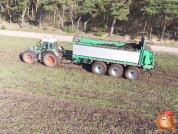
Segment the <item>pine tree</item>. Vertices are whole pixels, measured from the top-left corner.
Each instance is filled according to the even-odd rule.
[[[47,0],[43,0],[43,2],[45,10],[53,12],[54,14],[57,13],[59,17],[61,26],[61,29],[64,30],[64,17],[66,4],[67,0],[49,0],[51,1]],[[54,19],[55,21],[55,18]]]
[[[88,22],[92,19],[94,19],[98,17],[99,16],[101,17],[105,12],[104,5],[105,5],[103,0],[85,0],[80,7],[79,12],[79,13],[82,17],[82,19],[84,22],[84,31],[86,31],[86,27]]]
[[[110,12],[110,16],[114,17],[113,18],[113,21],[111,27],[110,36],[112,35],[114,30],[114,26],[116,22],[117,19],[121,21],[127,20],[128,19],[129,9],[131,2],[131,0],[124,1],[112,0],[108,0],[106,1],[112,3],[109,11]]]
[[[143,12],[147,14],[152,16],[153,18],[153,16],[159,19],[160,19],[160,23],[162,28],[162,31],[159,38],[160,42],[162,40],[166,29],[167,25],[172,22],[172,21],[178,17],[178,1],[176,0],[158,0],[160,1],[154,0],[147,0],[148,4],[146,8],[141,10],[143,11]]]
[[[67,9],[70,20],[71,20],[72,28],[71,29],[73,33],[74,30],[74,14],[77,8],[78,8],[76,2],[77,1],[69,0],[68,0],[66,4],[67,5]]]
[[[96,8],[95,7],[96,1],[94,0],[85,0],[81,6],[80,5],[79,13],[81,14],[82,18],[82,19],[84,22],[84,31],[86,31],[87,25],[87,24],[91,18],[93,14],[94,15],[96,12]]]
[[[2,14],[6,11],[5,10],[4,4],[7,3],[7,0],[2,0],[0,3],[0,25],[2,22],[2,17],[1,19]]]
[[[24,18],[26,14],[27,8],[29,4],[30,1],[28,0],[18,0],[17,6],[18,4],[18,11],[19,9],[21,13],[20,17],[21,15],[21,27],[25,26],[24,25],[24,20],[25,22]]]

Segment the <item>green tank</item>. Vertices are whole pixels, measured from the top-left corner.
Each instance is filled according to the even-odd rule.
[[[78,42],[80,44],[84,44],[92,46],[93,46],[108,45],[117,47],[119,46],[123,46],[126,44],[122,42],[112,41],[102,40],[89,38],[79,37],[80,36],[75,36],[73,42],[74,44],[74,42]]]
[[[89,64],[93,65],[91,69],[93,73],[98,74],[108,74],[111,76],[116,77],[120,77],[124,74],[126,78],[131,79],[136,79],[139,77],[140,71],[138,70],[142,69],[145,71],[152,69],[154,66],[155,59],[154,58],[154,53],[151,49],[151,47],[145,44],[145,39],[142,35],[141,40],[141,41],[137,43],[119,42],[115,41],[103,40],[88,38],[78,36],[74,36],[72,44],[73,44],[73,54],[72,56],[74,63],[83,64]]]

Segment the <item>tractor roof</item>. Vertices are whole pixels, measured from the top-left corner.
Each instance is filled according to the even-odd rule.
[[[52,43],[57,42],[57,39],[53,38],[45,38],[40,41],[45,42],[51,42]]]

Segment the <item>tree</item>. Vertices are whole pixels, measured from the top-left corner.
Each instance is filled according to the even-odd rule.
[[[24,19],[27,9],[29,2],[29,0],[17,0],[19,1],[15,0],[6,0],[5,3],[6,7],[5,5],[5,9],[7,10],[7,13],[9,17],[9,21],[11,24],[12,20],[16,19],[18,23],[19,16],[20,18],[21,16],[21,24],[20,24],[23,28],[24,23]]]
[[[60,20],[61,28],[63,31],[64,29],[64,15],[66,3],[66,0],[49,0],[51,1],[47,0],[43,0],[43,2],[45,10],[51,11],[55,13],[56,11],[58,15]]]
[[[39,22],[39,26],[41,29],[42,23],[42,22],[44,15],[44,5],[43,1],[36,0],[35,2],[36,4],[35,3],[36,11],[36,17],[35,22],[36,26],[38,21]]]
[[[130,6],[130,11],[129,18],[128,23],[129,21],[129,27],[127,29],[127,33],[129,29],[129,28],[133,25],[136,20],[137,20],[137,24],[133,26],[136,26],[136,29],[135,33],[137,33],[139,29],[139,24],[143,23],[142,31],[146,32],[145,31],[146,28],[147,22],[149,19],[149,17],[145,15],[142,14],[144,13],[140,10],[145,7],[146,4],[147,6],[147,2],[144,0],[132,0],[132,2]]]
[[[12,22],[13,14],[16,14],[17,9],[17,5],[16,1],[12,1],[8,0],[7,4],[6,5],[7,13],[9,17],[9,23],[11,23]]]
[[[18,0],[17,6],[18,4],[18,9],[22,12],[20,16],[21,16],[21,27],[25,26],[24,25],[24,19],[27,9],[27,8],[29,5],[29,0]]]
[[[148,4],[145,9],[142,9],[143,12],[152,16],[153,18],[153,16],[160,19],[160,24],[162,28],[162,31],[159,38],[160,42],[162,40],[167,26],[169,24],[173,21],[178,17],[178,1],[174,0],[158,0],[160,1],[154,0],[147,0]]]
[[[79,12],[79,13],[82,17],[82,19],[84,22],[84,31],[86,31],[87,25],[87,24],[91,19],[92,18],[94,19],[96,17],[100,14],[101,14],[105,11],[103,7],[104,7],[104,1],[102,0],[85,0],[80,7]]]
[[[52,0],[52,1],[45,0],[43,1],[44,9],[50,13],[53,13],[53,17],[54,23],[55,25],[56,17],[56,11],[57,5],[57,1]]]
[[[1,17],[3,12],[4,14],[5,10],[4,4],[8,1],[6,0],[2,1],[0,3],[0,25],[2,22],[2,18]]]
[[[69,15],[72,25],[72,31],[74,31],[74,18],[73,20],[75,10],[77,9],[77,4],[72,0],[68,0],[67,3],[67,7]]]
[[[129,7],[131,3],[131,0],[121,1],[118,2],[117,0],[107,0],[109,3],[109,1],[113,4],[109,5],[111,6],[110,9],[110,15],[112,16],[113,20],[111,27],[110,34],[111,37],[112,35],[114,30],[114,26],[116,22],[117,19],[121,21],[127,20],[128,19],[127,15],[129,14]]]

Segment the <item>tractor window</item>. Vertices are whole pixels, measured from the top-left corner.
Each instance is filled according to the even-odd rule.
[[[58,48],[58,46],[57,42],[54,42],[54,48]]]
[[[50,43],[49,46],[50,49],[53,49],[53,43]]]
[[[43,48],[47,49],[48,47],[48,42],[43,42]]]

